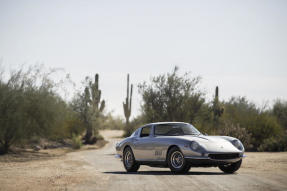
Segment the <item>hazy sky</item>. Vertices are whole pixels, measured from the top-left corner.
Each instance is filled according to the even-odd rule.
[[[122,103],[126,95],[126,74],[130,73],[132,82],[136,84],[140,82],[149,80],[151,76],[172,71],[175,65],[179,66],[181,72],[191,71],[193,75],[200,75],[202,79],[201,87],[206,91],[208,100],[212,98],[215,86],[219,85],[221,98],[226,100],[233,96],[245,96],[259,105],[268,100],[272,103],[276,98],[287,99],[287,1],[269,0],[271,1],[257,0],[196,1],[188,0],[137,1],[81,0],[36,0],[32,1],[24,0],[0,0],[0,58],[5,68],[15,68],[24,63],[28,64],[43,63],[48,67],[64,68],[78,85],[88,75],[100,74],[100,87],[107,102],[108,110],[115,110],[115,114],[123,116]],[[134,100],[133,116],[139,112],[140,98],[136,88]]]

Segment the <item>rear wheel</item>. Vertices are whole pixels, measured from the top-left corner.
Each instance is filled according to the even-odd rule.
[[[190,166],[185,159],[181,151],[176,147],[174,147],[170,149],[168,153],[167,160],[168,165],[172,172],[177,173],[185,173],[189,171],[190,167]]]
[[[131,148],[129,147],[128,147],[124,149],[123,156],[123,163],[125,168],[127,172],[137,172],[138,168],[139,170],[140,165],[136,162]]]
[[[242,161],[242,159],[237,162],[225,165],[220,165],[219,168],[221,170],[225,173],[229,173],[230,174],[235,172],[240,168]]]

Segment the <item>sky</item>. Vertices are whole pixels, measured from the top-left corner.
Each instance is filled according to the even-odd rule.
[[[144,81],[149,81],[151,77],[172,71],[175,66],[179,67],[180,73],[189,72],[194,76],[202,76],[200,87],[206,94],[206,99],[211,100],[216,86],[219,86],[220,100],[227,100],[232,96],[245,96],[250,100],[260,106],[266,103],[272,104],[277,98],[287,100],[287,1],[271,0],[211,0],[187,1],[151,0],[140,1],[80,0],[0,0],[0,59],[2,67],[9,70],[16,69],[23,64],[30,65],[41,63],[50,68],[63,68],[77,85],[75,88],[70,87],[69,91],[73,92],[80,87],[86,76],[92,76],[98,72],[100,76],[100,87],[103,97],[106,101],[108,111],[114,110],[114,114],[123,117],[122,103],[126,95],[126,75],[130,72],[130,79],[134,86]],[[135,87],[133,101],[132,118],[140,113],[141,96]],[[64,77],[62,72],[56,78]]]

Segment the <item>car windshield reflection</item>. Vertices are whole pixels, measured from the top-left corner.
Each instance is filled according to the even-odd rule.
[[[189,135],[193,135],[197,136],[201,134],[197,129],[190,124],[184,124],[176,123],[174,124],[159,124],[155,126],[154,133],[157,136],[178,136]]]

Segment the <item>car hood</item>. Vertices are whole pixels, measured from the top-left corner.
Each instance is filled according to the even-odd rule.
[[[191,141],[195,141],[200,144],[200,146],[204,148],[206,151],[211,152],[242,152],[236,148],[230,141],[231,140],[235,139],[231,137],[221,136],[206,136],[200,135],[198,136],[181,136],[181,138],[187,140]]]

